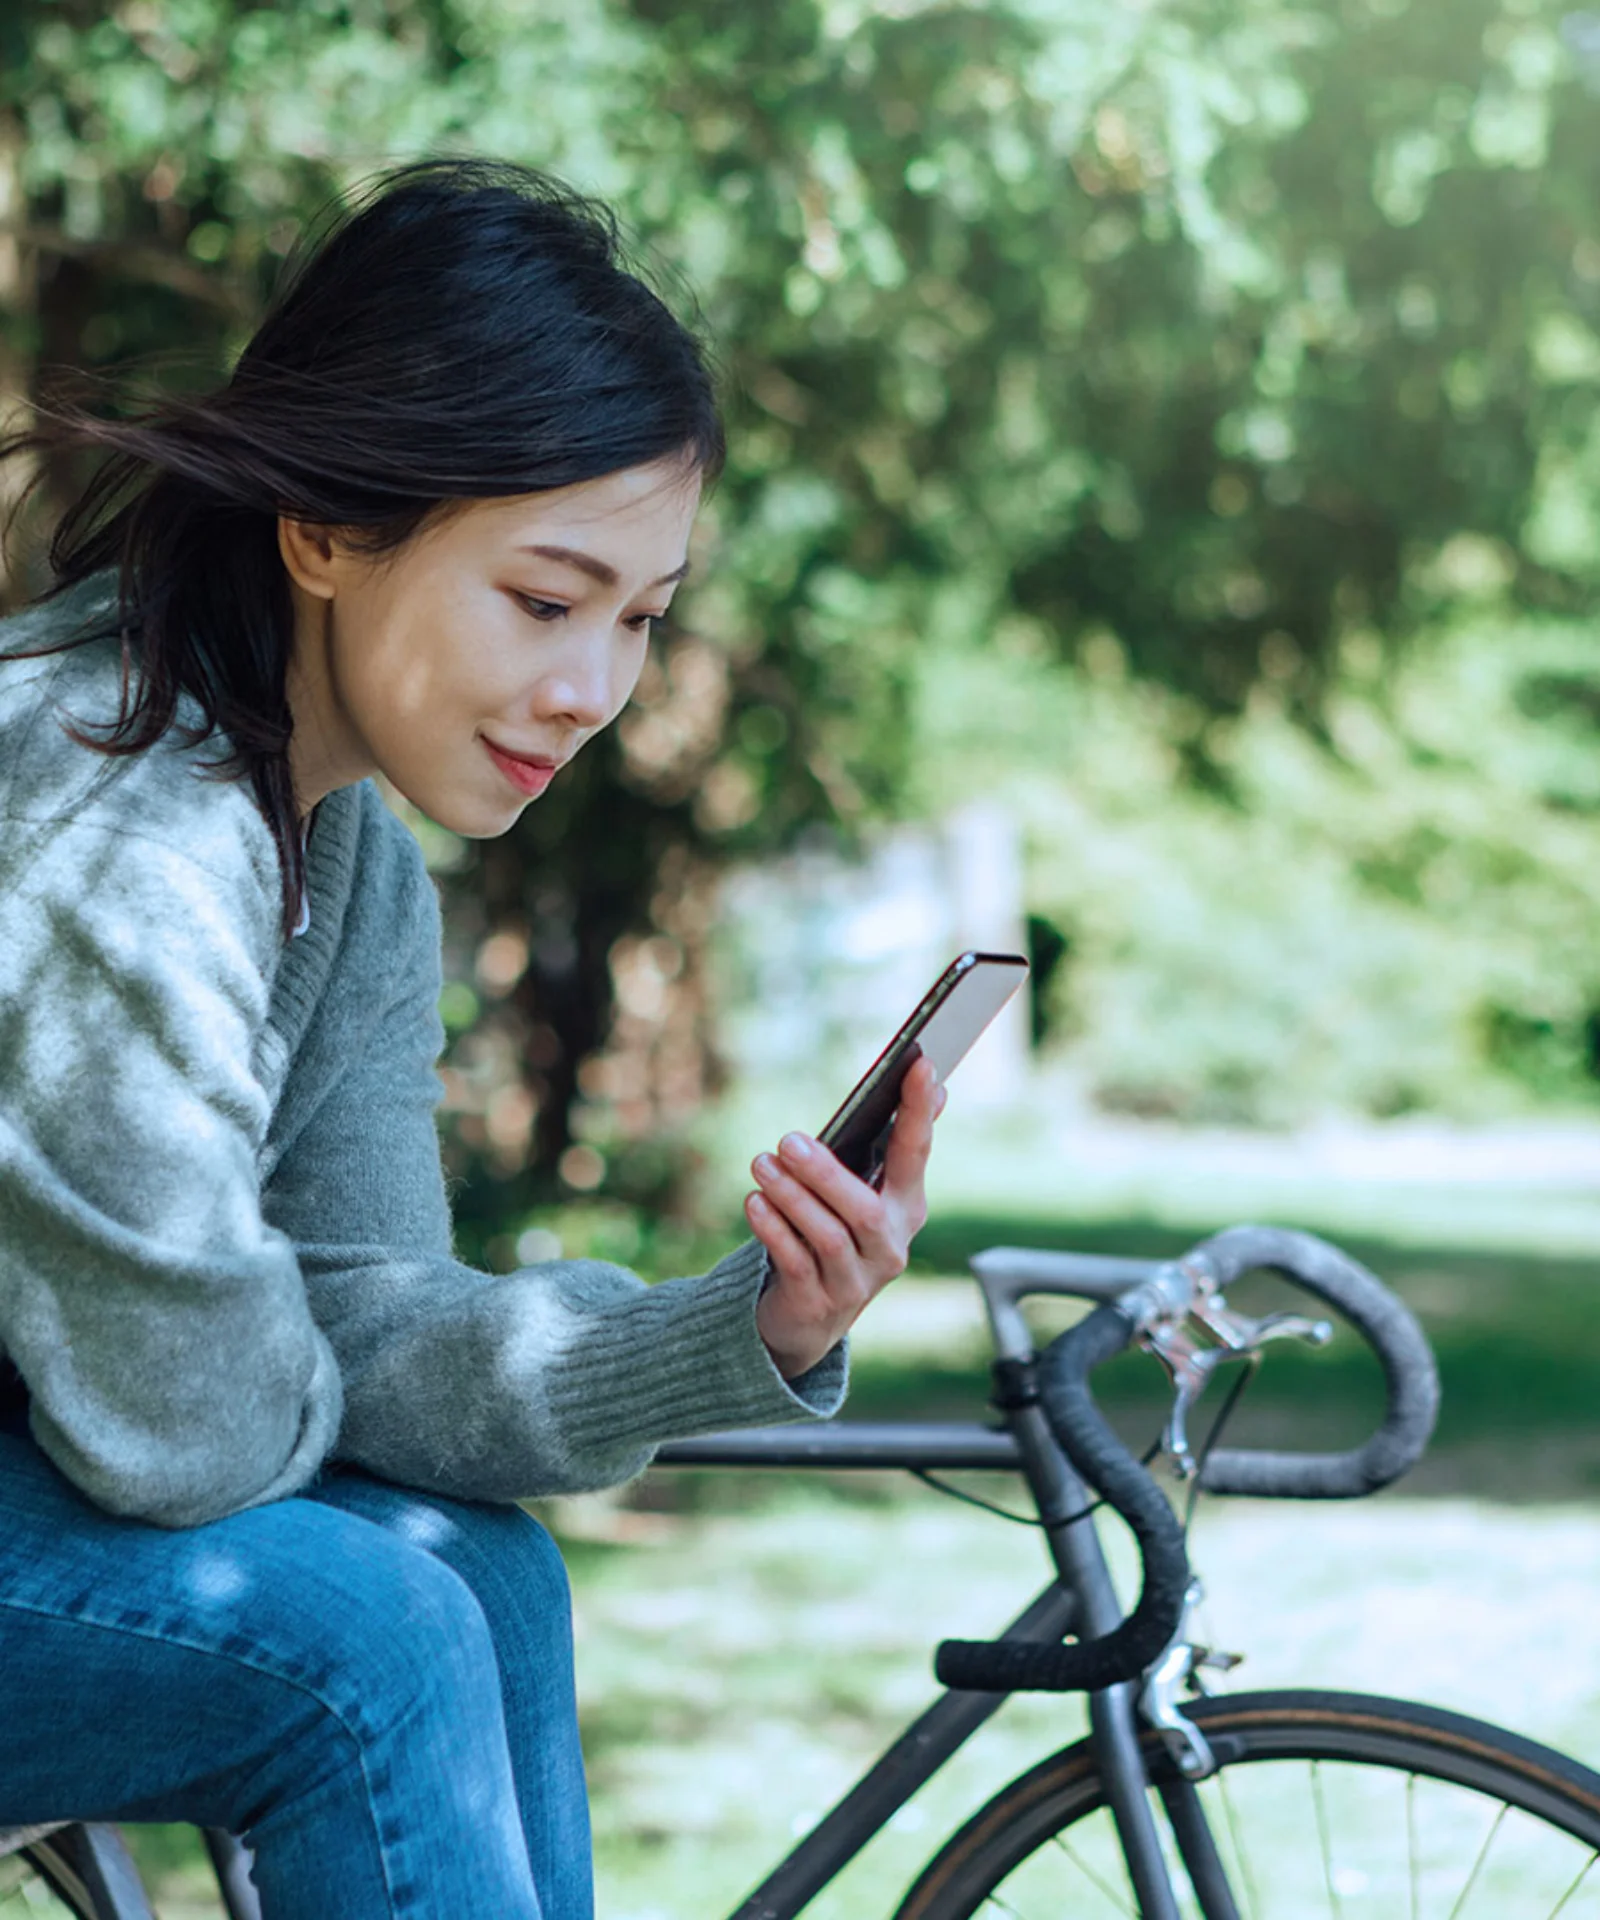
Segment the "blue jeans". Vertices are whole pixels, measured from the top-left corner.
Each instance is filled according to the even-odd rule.
[[[564,1568],[549,1535],[519,1509],[454,1502],[337,1471],[302,1495],[177,1533],[107,1515],[87,1501],[13,1425],[0,1433],[0,1826],[56,1819],[186,1822],[230,1829],[255,1850],[255,1879],[269,1920],[593,1920],[588,1814],[573,1695],[570,1611]]]

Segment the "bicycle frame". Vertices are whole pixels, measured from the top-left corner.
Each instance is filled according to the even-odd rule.
[[[1109,1632],[1123,1617],[1083,1486],[1065,1458],[1040,1407],[1023,1388],[1035,1352],[1019,1304],[1030,1293],[1106,1299],[1153,1273],[1155,1262],[1049,1255],[1050,1274],[1036,1270],[1024,1252],[999,1248],[973,1261],[995,1339],[996,1404],[1006,1431],[965,1424],[824,1423],[810,1428],[754,1429],[670,1444],[657,1457],[658,1466],[1014,1471],[1024,1477],[1037,1508],[1057,1575],[1001,1636],[1018,1641],[1060,1640],[1070,1630],[1085,1638]],[[871,1841],[905,1802],[1004,1704],[1007,1694],[946,1691],[919,1716],[734,1912],[729,1920],[792,1920]],[[1089,1695],[1090,1730],[1139,1911],[1145,1920],[1178,1920],[1178,1909],[1147,1794],[1148,1780],[1140,1749],[1133,1682]],[[1208,1913],[1232,1914],[1234,1904],[1192,1786],[1182,1780],[1161,1786],[1185,1862]]]

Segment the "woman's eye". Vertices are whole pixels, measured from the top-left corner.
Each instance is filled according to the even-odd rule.
[[[564,617],[568,610],[564,604],[542,599],[536,596],[518,593],[516,597],[521,605],[534,619],[546,622],[551,622]]]
[[[631,630],[635,632],[648,634],[656,621],[664,616],[648,613],[627,616],[622,623]]]

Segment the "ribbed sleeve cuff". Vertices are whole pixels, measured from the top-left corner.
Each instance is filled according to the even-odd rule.
[[[563,1369],[550,1383],[551,1407],[575,1457],[637,1445],[649,1449],[666,1440],[732,1428],[831,1417],[844,1400],[849,1371],[844,1342],[804,1375],[785,1382],[756,1331],[755,1308],[767,1275],[766,1253],[759,1243],[750,1240],[705,1275],[662,1282],[594,1317],[587,1327],[582,1367]]]

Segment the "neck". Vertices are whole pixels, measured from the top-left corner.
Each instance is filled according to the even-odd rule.
[[[320,801],[337,788],[357,782],[371,770],[340,718],[331,665],[331,632],[333,613],[331,604],[307,593],[291,580],[294,621],[292,649],[285,683],[292,728],[288,752],[290,773],[303,833],[309,834],[311,819]]]

